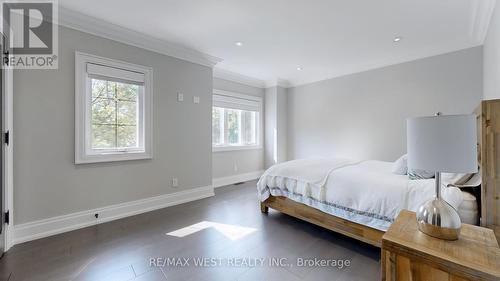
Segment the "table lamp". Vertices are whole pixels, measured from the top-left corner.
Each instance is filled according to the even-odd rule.
[[[441,198],[441,173],[476,173],[478,168],[477,151],[477,142],[476,119],[475,115],[441,115],[439,112],[436,116],[412,118],[407,119],[407,133],[408,167],[418,169],[435,172],[435,198],[421,205],[417,212],[417,223],[420,231],[434,237],[447,240],[457,240],[460,233],[461,221],[457,211],[451,205]]]

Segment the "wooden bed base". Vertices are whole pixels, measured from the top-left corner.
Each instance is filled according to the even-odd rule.
[[[312,207],[294,201],[285,197],[279,197],[271,196],[265,201],[260,203],[262,213],[268,213],[268,209],[271,208],[286,214],[336,232],[378,247],[381,247],[381,242],[384,232],[373,228],[352,222],[323,212]]]

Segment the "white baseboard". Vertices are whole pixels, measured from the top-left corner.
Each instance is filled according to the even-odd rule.
[[[246,173],[231,176],[216,178],[213,179],[212,184],[214,188],[217,188],[222,186],[234,184],[236,183],[248,181],[257,179],[258,178],[262,175],[264,171],[262,169],[261,171],[257,171]]]
[[[192,201],[208,197],[214,196],[214,191],[212,186],[206,186],[178,192],[127,202],[90,210],[83,211],[66,215],[20,224],[14,226],[14,244],[17,244],[73,230],[122,218],[147,212],[167,207]],[[99,213],[99,219],[94,218],[95,213]]]

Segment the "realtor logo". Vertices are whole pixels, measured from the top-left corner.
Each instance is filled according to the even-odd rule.
[[[2,56],[2,65],[22,69],[54,69],[58,67],[57,54],[58,45],[57,6],[57,1],[4,1],[2,3],[2,27],[4,38],[4,48]]]

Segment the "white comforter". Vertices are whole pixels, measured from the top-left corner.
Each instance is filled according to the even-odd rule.
[[[402,208],[414,211],[424,202],[434,197],[434,179],[422,180],[408,180],[407,175],[396,175],[391,172],[392,162],[372,161],[355,162],[343,159],[303,159],[281,163],[273,166],[264,173],[257,184],[259,199],[264,202],[270,195],[277,196],[285,196],[295,201],[300,202],[337,216],[382,230],[386,230]],[[462,192],[456,187],[443,187],[442,194],[444,199],[456,208],[463,202]]]

